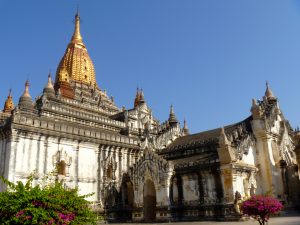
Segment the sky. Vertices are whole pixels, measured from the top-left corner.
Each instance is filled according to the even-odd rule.
[[[300,1],[286,0],[225,0],[186,0],[125,0],[74,1],[68,0],[34,1],[0,0],[0,37],[1,47],[0,60],[1,76],[0,106],[2,108],[10,87],[13,92],[13,98],[16,105],[23,91],[26,78],[30,81],[30,94],[34,98],[40,95],[46,83],[49,70],[54,78],[58,64],[71,38],[74,27],[74,15],[79,4],[81,20],[81,34],[95,66],[97,82],[101,89],[107,90],[108,95],[114,96],[116,104],[120,107],[132,108],[137,87],[142,88],[148,105],[152,108],[154,116],[162,122],[168,118],[170,107],[173,103],[176,116],[182,125],[185,117],[191,134],[241,121],[250,115],[251,98],[261,99],[264,94],[267,80],[273,92],[278,97],[281,110],[294,128],[300,125],[300,113],[299,109],[300,89]]]

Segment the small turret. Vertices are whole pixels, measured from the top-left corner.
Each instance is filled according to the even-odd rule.
[[[31,97],[29,93],[29,87],[30,85],[28,79],[25,83],[25,89],[23,95],[20,97],[19,102],[19,106],[22,108],[31,108],[33,106],[33,102]]]
[[[189,135],[190,133],[188,128],[187,125],[186,119],[184,119],[183,133],[185,135]]]
[[[142,88],[140,91],[139,104],[142,104],[146,102],[145,99],[144,94]]]
[[[252,105],[251,110],[253,119],[260,119],[261,117],[261,110],[255,99],[252,99]]]
[[[269,100],[276,100],[276,98],[273,93],[269,86],[268,82],[266,82],[266,86],[265,97]]]
[[[43,90],[43,94],[49,96],[53,97],[55,96],[55,92],[52,81],[50,72],[48,76],[48,81],[46,85]]]
[[[14,105],[11,93],[12,92],[10,88],[9,93],[9,94],[5,102],[3,112],[8,113],[9,113],[14,109]]]
[[[225,130],[223,126],[221,129],[221,130],[219,138],[219,145],[222,146],[226,146],[230,143],[229,142],[225,133]]]
[[[176,117],[174,112],[173,105],[171,105],[170,108],[170,112],[168,121],[170,126],[172,127],[177,125],[178,123],[178,121]]]
[[[140,100],[140,91],[138,87],[137,90],[136,95],[134,103],[134,108],[137,108],[138,105]]]
[[[58,71],[58,77],[57,75],[55,85],[54,87],[57,92],[61,92],[59,93],[64,97],[68,98],[73,99],[75,94],[73,89],[70,84],[70,77],[68,72],[65,66],[62,66],[60,69],[59,73]]]

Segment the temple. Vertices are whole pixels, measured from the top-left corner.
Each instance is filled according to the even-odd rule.
[[[54,83],[49,75],[41,95],[32,100],[29,81],[25,82],[25,90],[18,103],[14,104],[11,90],[6,100],[3,110],[0,114],[0,174],[12,182],[25,181],[33,171],[36,184],[46,175],[51,173],[67,187],[78,187],[81,194],[95,193],[87,199],[93,202],[94,210],[105,215],[108,221],[162,221],[236,219],[240,217],[239,202],[255,194],[269,194],[279,199],[288,207],[299,206],[300,198],[299,168],[300,156],[300,130],[293,130],[281,111],[277,98],[267,83],[265,95],[259,100],[253,99],[249,117],[237,123],[190,135],[186,119],[182,127],[176,116],[174,108],[171,106],[168,120],[161,123],[155,118],[142,90],[138,89],[131,109],[119,108],[112,97],[108,97],[105,91],[97,84],[94,66],[80,32],[80,17],[78,12],[75,17],[75,28],[72,37],[58,66]],[[4,190],[5,186],[1,183],[0,190]]]

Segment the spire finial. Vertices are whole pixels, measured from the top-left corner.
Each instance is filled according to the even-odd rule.
[[[48,79],[47,86],[45,87],[49,88],[53,88],[52,79],[50,72],[48,75]]]
[[[27,79],[25,83],[25,90],[23,94],[24,97],[31,97],[29,93],[29,87],[30,85],[28,79]]]
[[[79,6],[77,6],[77,11],[75,15],[75,27],[73,35],[71,41],[73,43],[80,44],[84,45],[82,41],[82,37],[80,33],[80,21],[79,10]]]
[[[10,87],[9,91],[9,95],[7,96],[11,97],[12,95],[12,89]]]
[[[265,96],[269,99],[276,99],[274,95],[273,94],[273,93],[270,88],[269,86],[269,82],[267,80],[266,82],[266,87]]]
[[[187,122],[185,118],[184,119],[184,129],[187,129]]]
[[[140,100],[140,92],[139,87],[137,87],[136,96],[134,102],[134,107],[135,109],[138,105]]]
[[[79,4],[77,4],[77,7],[76,16],[80,17],[79,16]]]
[[[169,119],[169,123],[172,127],[172,125],[177,125],[178,123],[178,121],[176,117],[174,111],[173,106],[171,103],[170,110]]]
[[[143,89],[140,89],[139,99],[139,103],[145,103],[145,99]]]
[[[184,117],[184,122],[183,131],[184,135],[189,135],[189,129],[188,128],[186,119]]]

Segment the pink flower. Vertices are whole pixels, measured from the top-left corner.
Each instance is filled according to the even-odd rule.
[[[24,213],[26,211],[22,210],[20,211],[16,214],[16,216],[17,218],[21,217]]]
[[[48,221],[48,225],[51,225],[56,222],[55,221],[54,219],[50,219],[52,220]]]
[[[252,196],[251,198],[243,202],[241,206],[241,209],[244,214],[248,215],[253,217],[259,221],[268,221],[270,214],[278,213],[282,208],[283,206],[277,199],[267,196]]]

